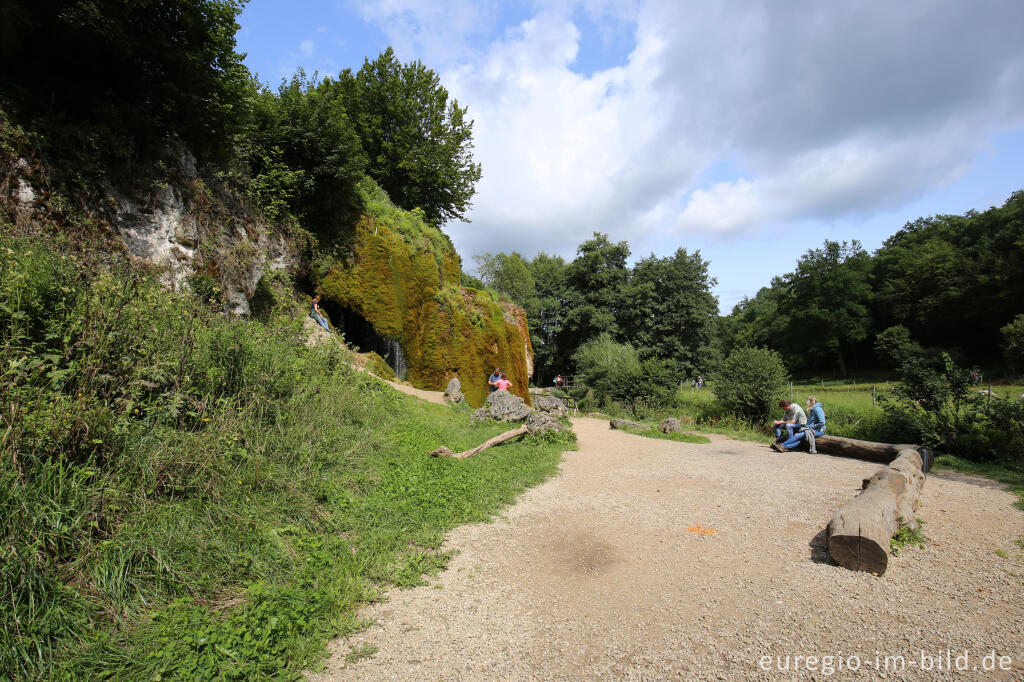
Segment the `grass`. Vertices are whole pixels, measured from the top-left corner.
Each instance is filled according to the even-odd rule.
[[[711,441],[707,437],[692,433],[682,432],[663,433],[656,428],[652,428],[648,430],[628,428],[624,428],[623,431],[631,434],[649,438],[675,441],[680,442],[702,444],[709,444]]]
[[[322,660],[328,639],[364,628],[357,609],[389,586],[414,586],[441,569],[449,558],[440,548],[445,532],[462,523],[488,520],[522,492],[553,474],[569,440],[524,438],[467,460],[432,459],[425,454],[442,445],[461,451],[503,431],[503,424],[470,424],[468,411],[429,404],[398,393],[375,378],[351,368],[352,356],[338,345],[305,346],[301,316],[268,314],[268,323],[226,319],[189,296],[170,294],[138,270],[89,264],[63,254],[60,240],[39,243],[0,236],[0,395],[4,395],[0,450],[0,581],[5,626],[0,631],[0,679],[293,679]]]

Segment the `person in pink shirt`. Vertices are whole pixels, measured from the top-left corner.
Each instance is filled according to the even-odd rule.
[[[496,383],[498,390],[507,390],[513,383],[507,379],[506,374],[502,373],[499,380]]]

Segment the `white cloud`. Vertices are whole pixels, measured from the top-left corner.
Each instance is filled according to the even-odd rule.
[[[404,59],[419,58],[442,73],[442,80],[475,120],[476,158],[484,167],[469,225],[447,226],[465,256],[485,251],[546,249],[568,255],[595,228],[643,249],[645,236],[655,233],[734,235],[791,222],[859,216],[903,205],[960,177],[994,133],[1024,124],[1024,44],[1019,40],[1024,4],[1008,0],[976,4],[908,0],[898,3],[753,2],[742,5],[654,0],[621,6],[602,0],[538,5],[530,20],[508,28],[488,45],[500,13],[495,2],[422,3],[409,0],[358,3],[363,17],[380,25]],[[635,23],[635,49],[620,66],[583,77],[571,69],[582,39],[573,12],[587,12],[597,19],[616,8],[617,19]],[[732,158],[743,171],[742,176],[701,181],[703,171]]]
[[[305,40],[299,43],[298,49],[300,54],[304,57],[309,58],[313,55],[315,47],[314,41],[310,40]]]

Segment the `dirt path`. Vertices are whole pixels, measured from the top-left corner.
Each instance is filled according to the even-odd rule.
[[[388,599],[363,611],[377,623],[364,633],[336,642],[325,673],[314,680],[567,679],[877,679],[890,656],[887,679],[948,679],[951,673],[924,673],[921,666],[950,649],[952,665],[967,650],[967,665],[979,667],[956,679],[1024,679],[1024,557],[1015,541],[1024,536],[1024,513],[1012,507],[1015,497],[1003,490],[933,476],[926,481],[920,513],[929,542],[923,549],[905,549],[881,579],[829,564],[821,532],[835,508],[856,494],[862,478],[878,469],[876,464],[803,453],[777,454],[760,445],[717,438],[708,446],[641,438],[609,430],[606,420],[576,419],[580,450],[566,453],[561,475],[530,491],[497,522],[460,527],[450,534],[446,547],[457,552],[448,569],[428,586],[390,593]],[[982,672],[985,654],[1012,657],[1011,671]],[[346,664],[345,655],[366,642],[380,648],[372,658]],[[859,671],[839,670],[838,656],[846,667],[859,662]],[[813,664],[794,656],[817,656]],[[824,657],[832,656],[828,675]]]
[[[410,395],[420,398],[429,402],[440,404],[445,404],[443,397],[444,391],[433,391],[415,388],[409,385],[392,382],[388,382],[392,387],[401,392]]]

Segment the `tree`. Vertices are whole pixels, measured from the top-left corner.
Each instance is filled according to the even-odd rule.
[[[280,218],[285,209],[300,220],[305,227],[324,236],[337,236],[350,224],[353,212],[360,207],[356,188],[366,162],[357,135],[347,116],[341,99],[330,81],[316,82],[300,70],[290,81],[283,83],[276,94],[262,89],[255,101],[253,127],[240,141],[240,147],[250,165],[253,178],[252,187],[265,211],[273,218]]]
[[[355,75],[348,68],[341,73],[336,86],[353,121],[369,161],[367,172],[388,194],[395,204],[408,210],[422,208],[429,223],[439,226],[451,219],[464,220],[481,173],[481,166],[472,162],[472,121],[466,117],[467,109],[459,106],[457,100],[451,100],[435,72],[416,61],[402,65],[390,47],[372,62],[367,59]]]
[[[623,319],[624,291],[630,275],[625,263],[631,252],[626,241],[612,243],[605,234],[595,232],[592,239],[585,241],[578,247],[577,256],[566,268],[567,287],[566,306],[559,342],[566,347],[577,347],[584,342],[606,332],[617,338],[623,339],[619,322]]]
[[[505,253],[476,255],[472,258],[477,265],[477,272],[482,282],[487,286],[506,296],[515,303],[527,307],[536,295],[534,278],[527,263],[518,252],[510,254]]]
[[[1002,327],[1003,346],[1006,358],[1011,365],[1018,371],[1024,370],[1024,313],[1016,316],[1012,322]]]
[[[160,2],[129,0],[10,0],[0,10],[0,55],[7,67],[0,71],[0,91],[22,125],[43,134],[44,145],[52,160],[64,161],[69,173],[105,176],[112,170],[127,170],[132,163],[149,160],[177,137],[202,159],[225,161],[231,154],[232,134],[246,121],[246,99],[250,92],[248,72],[235,48],[236,18],[243,4],[235,0],[164,0]]]
[[[567,370],[573,349],[561,346],[558,342],[563,325],[568,296],[567,266],[561,257],[540,252],[528,263],[534,282],[535,295],[526,305],[529,326],[534,353],[535,379],[539,385],[548,377]]]
[[[835,358],[841,375],[847,376],[844,350],[854,343],[866,338],[871,322],[869,310],[872,294],[870,275],[870,257],[856,240],[849,243],[826,240],[822,248],[810,250],[798,261],[796,271],[785,276],[791,298],[789,312],[795,324],[790,324],[785,341],[790,348],[800,350],[802,354],[824,358],[830,355]]]
[[[644,356],[672,359],[688,373],[707,371],[701,355],[712,341],[713,326],[718,308],[717,298],[710,292],[716,281],[708,275],[708,262],[702,259],[699,251],[692,254],[680,247],[671,257],[659,258],[652,255],[637,262],[632,269],[628,287],[623,293],[629,300],[623,311],[625,336]]]

